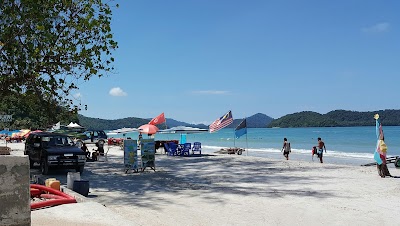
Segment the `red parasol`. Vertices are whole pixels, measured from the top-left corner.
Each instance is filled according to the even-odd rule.
[[[31,131],[24,135],[25,138],[27,138],[30,134],[31,133],[43,132],[40,130],[34,130],[36,131]]]
[[[156,125],[145,124],[145,125],[140,126],[138,129],[140,133],[150,134],[154,134],[159,130],[158,127],[154,126]]]

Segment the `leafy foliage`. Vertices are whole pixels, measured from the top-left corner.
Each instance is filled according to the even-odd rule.
[[[86,117],[82,115],[78,115],[79,120],[79,124],[87,129],[92,130],[110,130],[122,128],[126,127],[127,128],[137,128],[143,124],[147,124],[150,120],[146,119],[131,117],[121,119],[111,120],[102,119],[96,118]]]
[[[400,126],[400,110],[382,110],[371,112],[363,112],[340,110],[336,110],[330,112],[326,114],[321,114],[314,112],[306,111],[287,115],[275,120],[271,122],[268,127],[280,127],[284,128],[289,127],[333,127],[338,126],[342,127],[357,126],[375,126],[375,121],[372,116],[377,113],[381,116],[381,121],[384,125],[389,126]]]
[[[110,5],[97,0],[0,0],[0,93],[2,97],[21,94],[36,103],[48,105],[54,104],[72,109],[77,108],[69,96],[71,91],[78,88],[79,82],[86,81],[95,76],[100,77],[113,70],[112,63],[114,59],[111,55],[111,51],[117,48],[117,43],[113,39],[110,25],[112,13]]]
[[[77,121],[77,115],[69,111],[66,106],[57,105],[55,100],[50,100],[43,102],[39,100],[36,96],[31,93],[26,93],[24,94],[16,94],[2,97],[2,99],[0,102],[0,114],[11,114],[13,118],[13,122],[0,122],[0,128],[4,128],[19,129],[23,128],[36,129],[43,129],[56,122],[60,121],[64,123],[72,121]]]

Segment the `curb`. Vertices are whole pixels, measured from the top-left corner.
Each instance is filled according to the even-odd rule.
[[[65,193],[75,198],[78,203],[91,202],[93,202],[84,196],[68,188],[64,185],[62,185],[61,187],[60,185],[60,190]]]

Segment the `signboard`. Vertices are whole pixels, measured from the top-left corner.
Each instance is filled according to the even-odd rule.
[[[0,122],[11,122],[12,120],[12,115],[0,115]]]
[[[124,164],[126,171],[126,172],[130,169],[132,169],[136,171],[140,168],[142,168],[141,164],[139,165],[138,163],[139,161],[137,153],[137,140],[126,139],[123,144],[124,150]]]
[[[155,144],[154,139],[142,139],[140,145],[141,158],[142,166],[142,170],[143,170],[147,167],[151,167],[155,172]]]

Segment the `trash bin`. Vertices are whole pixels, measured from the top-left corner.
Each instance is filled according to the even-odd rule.
[[[73,184],[73,191],[74,191],[86,197],[87,195],[88,197],[89,189],[89,181],[85,180],[75,180]]]

